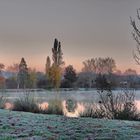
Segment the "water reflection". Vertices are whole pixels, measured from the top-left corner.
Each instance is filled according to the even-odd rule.
[[[66,107],[66,103],[65,99],[62,103],[64,115],[70,117],[79,117],[79,114],[84,111],[85,108],[83,104],[81,103],[77,103],[77,107],[74,112],[69,112]],[[39,107],[43,110],[47,110],[49,105],[48,102],[44,102],[40,104],[39,103]]]
[[[13,104],[9,102],[6,102],[5,105],[5,109],[7,109],[12,110],[13,108]]]
[[[85,107],[82,103],[77,103],[77,106],[75,110],[73,111],[75,112],[69,112],[66,107],[66,101],[65,100],[62,102],[63,106],[63,111],[65,116],[72,117],[79,117],[79,114],[84,111]]]
[[[135,100],[136,106],[139,112],[140,112],[140,100],[136,100],[136,102]]]
[[[39,104],[39,108],[43,110],[47,110],[49,105],[48,102],[44,102]]]

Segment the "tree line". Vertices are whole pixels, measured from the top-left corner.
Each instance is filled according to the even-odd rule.
[[[76,72],[76,69],[71,65],[69,65],[65,67],[65,63],[63,59],[63,54],[61,46],[61,42],[60,42],[56,39],[55,38],[54,43],[54,44],[52,48],[52,60],[50,56],[47,57],[45,67],[45,73],[36,71],[36,69],[33,69],[29,68],[26,62],[25,58],[21,58],[21,60],[19,64],[14,64],[6,69],[6,71],[9,75],[8,77],[4,76],[3,71],[5,67],[1,62],[0,67],[0,84],[1,88],[23,88],[21,89],[30,88],[38,88],[51,89],[53,88],[57,90],[60,88],[96,88],[100,87],[100,86],[104,88],[108,87],[108,85],[110,85],[115,88],[124,86],[133,87],[140,87],[140,80],[135,70],[129,69],[128,69],[123,73],[120,72],[122,71],[117,70],[116,63],[114,59],[109,57],[104,58],[98,57],[100,58],[94,58],[88,59],[83,62],[83,66],[81,70],[81,72]]]

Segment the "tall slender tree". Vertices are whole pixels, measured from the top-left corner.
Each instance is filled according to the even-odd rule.
[[[28,85],[29,76],[28,69],[26,62],[24,58],[22,58],[20,63],[19,66],[18,79],[18,88],[24,88],[25,89]]]
[[[46,70],[46,76],[48,76],[48,73],[51,66],[51,61],[49,55],[46,60],[46,67],[45,72]]]
[[[56,38],[54,41],[54,45],[52,49],[52,58],[53,62],[51,67],[49,69],[49,73],[48,71],[49,76],[49,80],[51,81],[53,87],[57,89],[57,91],[60,86],[61,76],[62,65],[64,65],[63,56],[62,50],[61,48],[61,44]]]
[[[63,54],[61,48],[61,42],[57,42],[59,41],[56,39],[54,41],[54,47],[52,49],[52,53],[53,65],[59,67],[61,67],[64,63],[63,58]]]
[[[60,68],[63,64],[64,65],[63,57],[63,53],[61,47],[61,42],[59,42],[58,49],[58,65]]]
[[[58,40],[56,38],[54,41],[54,45],[52,49],[52,53],[53,65],[57,66],[55,65],[57,65],[57,61],[58,57],[57,58],[58,54]]]

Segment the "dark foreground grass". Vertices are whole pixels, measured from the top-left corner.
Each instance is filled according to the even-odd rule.
[[[109,120],[102,119],[82,118],[68,118],[63,116],[53,115],[48,115],[36,114],[21,112],[15,112],[3,110],[0,110],[0,140],[12,140],[16,139],[21,140],[125,140],[123,139],[132,140],[140,140],[140,122],[129,121]]]

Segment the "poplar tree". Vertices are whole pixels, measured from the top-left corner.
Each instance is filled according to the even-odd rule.
[[[46,76],[48,76],[48,73],[51,66],[51,61],[49,55],[46,60],[46,67],[45,72],[46,70]]]
[[[52,58],[53,62],[51,67],[49,69],[48,76],[49,74],[49,79],[51,82],[53,87],[57,89],[57,91],[60,86],[61,77],[61,73],[62,65],[64,65],[63,56],[62,50],[61,48],[61,44],[56,38],[54,41],[54,45],[52,49]]]
[[[54,47],[52,49],[52,53],[53,65],[59,67],[61,67],[64,63],[63,58],[63,54],[61,48],[61,42],[57,42],[59,41],[56,39],[54,41]]]

